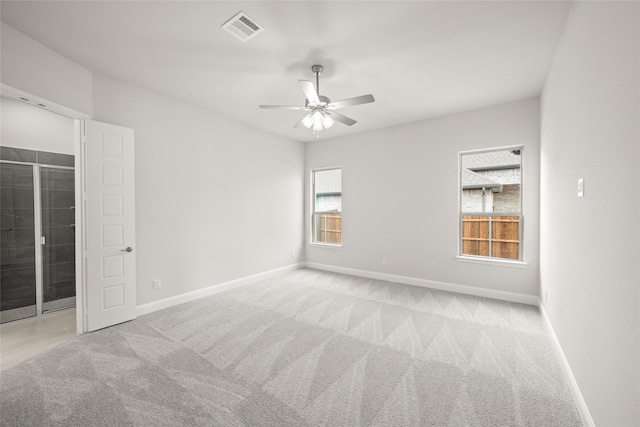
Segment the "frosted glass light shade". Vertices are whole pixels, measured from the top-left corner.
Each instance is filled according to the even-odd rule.
[[[308,115],[303,118],[301,124],[307,128],[311,128],[311,127],[314,123],[310,113]]]
[[[321,111],[317,110],[312,113],[312,119],[314,124],[321,124],[323,119],[323,115]]]

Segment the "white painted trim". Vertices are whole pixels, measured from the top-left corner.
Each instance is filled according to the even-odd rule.
[[[498,151],[502,151],[518,149],[523,149],[525,145],[523,144],[517,144],[515,145],[492,147],[479,149],[465,150],[457,152],[459,155],[464,154],[474,154],[491,152]]]
[[[539,299],[537,296],[504,291],[479,288],[469,286],[436,281],[418,278],[376,272],[336,266],[321,264],[306,261],[305,266],[309,268],[375,279],[441,290],[507,301],[532,305],[539,306]]]
[[[495,258],[474,256],[456,255],[455,257],[457,261],[462,262],[475,263],[479,264],[492,265],[497,265],[510,267],[521,268],[527,268],[528,263],[524,261],[515,260],[499,259]]]
[[[86,201],[84,196],[86,193],[86,161],[84,139],[84,120],[78,119],[74,119],[74,131],[75,169],[75,217],[76,229],[75,238],[76,282],[76,330],[79,334],[87,332],[87,318],[88,314],[85,287],[87,283],[86,248],[87,223],[86,212]]]
[[[89,119],[90,116],[82,112],[75,110],[54,102],[14,87],[1,83],[0,86],[0,93],[4,96],[25,102],[39,108],[43,108],[49,111],[68,117],[75,119]]]
[[[204,288],[149,303],[136,306],[136,315],[140,316],[177,305],[199,299],[208,296],[232,289],[261,280],[265,279],[298,269],[304,266],[304,263],[297,263],[260,273],[221,283]]]
[[[311,246],[327,248],[336,249],[342,250],[343,246],[342,244],[334,244],[315,242],[307,242],[307,245]]]
[[[539,306],[545,323],[550,333],[555,350],[560,360],[563,372],[567,381],[572,395],[582,421],[585,427],[595,427],[595,424],[591,416],[580,390],[576,380],[572,372],[568,361],[564,353],[560,343],[554,330],[551,322],[542,303]]]

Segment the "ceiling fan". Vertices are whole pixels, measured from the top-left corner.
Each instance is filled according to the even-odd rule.
[[[302,80],[298,81],[306,97],[305,107],[274,105],[260,105],[259,107],[265,109],[284,109],[306,111],[307,115],[294,125],[294,127],[305,127],[313,130],[314,134],[319,137],[319,132],[332,126],[335,120],[351,127],[356,121],[335,111],[335,110],[357,105],[374,102],[374,97],[370,94],[333,102],[332,103],[328,97],[320,95],[319,86],[319,76],[323,70],[323,66],[319,65],[313,65],[311,69],[316,77],[316,82],[315,89],[312,81]]]

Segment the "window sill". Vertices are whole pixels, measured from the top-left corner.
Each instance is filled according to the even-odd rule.
[[[317,242],[307,242],[307,245],[312,246],[323,247],[335,249],[342,249],[344,245],[340,244],[321,243]]]
[[[482,257],[471,256],[457,255],[455,257],[457,261],[462,262],[475,263],[479,264],[492,265],[498,265],[510,267],[521,268],[525,268],[528,264],[527,262],[518,260],[511,260],[501,259]]]

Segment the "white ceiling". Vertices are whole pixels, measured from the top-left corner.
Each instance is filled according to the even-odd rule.
[[[266,131],[299,141],[316,140],[309,129],[292,127],[305,114],[299,111],[258,109],[259,104],[304,105],[304,96],[296,80],[315,80],[310,66],[320,63],[325,68],[320,81],[320,92],[334,101],[370,93],[376,97],[376,103],[345,108],[339,112],[359,121],[351,128],[339,123],[320,134],[322,139],[361,132],[540,95],[571,2],[523,1],[441,1],[340,1],[194,1],[147,1],[123,2],[101,1],[4,1],[0,4],[2,21],[94,72],[108,76],[200,106]],[[266,29],[245,44],[219,27],[241,9]]]

